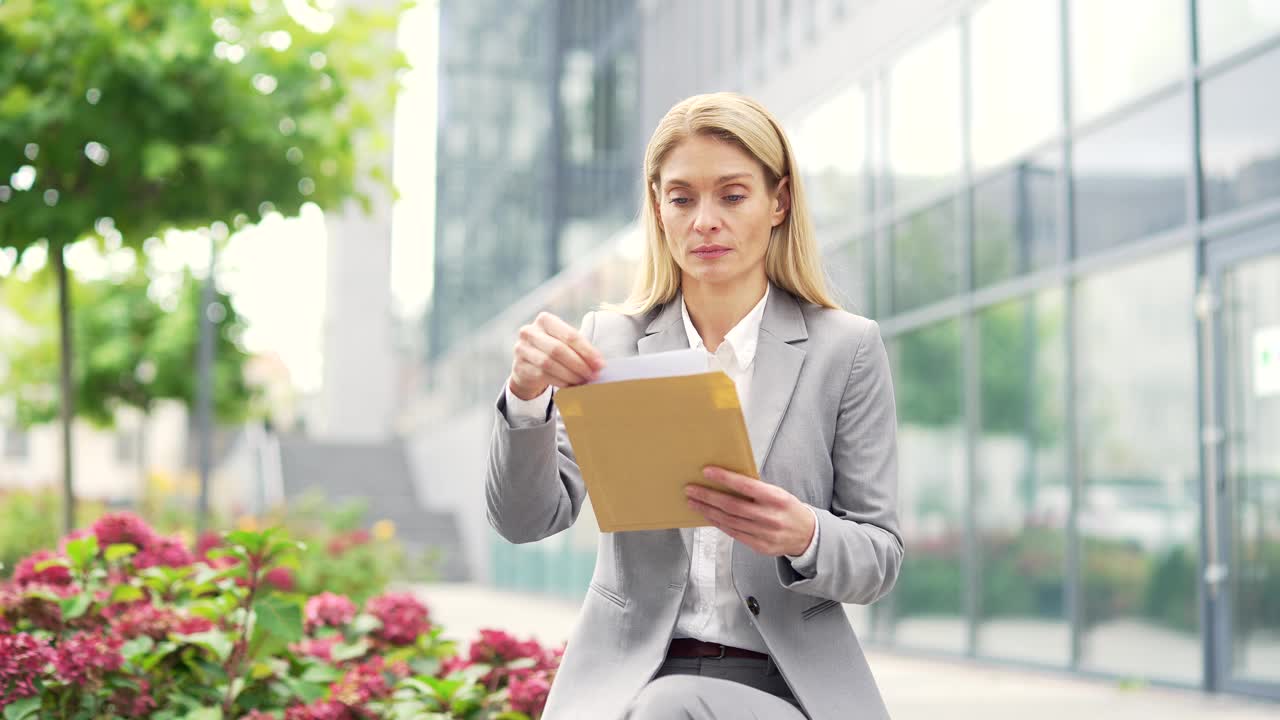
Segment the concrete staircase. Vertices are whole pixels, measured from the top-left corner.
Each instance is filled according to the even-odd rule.
[[[281,472],[286,503],[309,494],[317,494],[338,507],[357,500],[366,506],[363,524],[366,528],[380,520],[390,520],[395,524],[397,537],[408,552],[416,554],[430,549],[441,554],[437,570],[442,581],[467,581],[471,576],[461,544],[461,533],[452,512],[427,509],[418,494],[406,453],[401,442],[375,443],[325,442],[299,436],[282,435],[279,439]]]

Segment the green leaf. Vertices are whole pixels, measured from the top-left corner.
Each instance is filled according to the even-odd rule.
[[[111,603],[129,602],[143,599],[145,596],[141,589],[131,585],[118,585],[112,591],[110,598]]]
[[[329,683],[339,680],[343,677],[343,671],[330,665],[318,663],[307,668],[300,676],[301,679],[308,682]]]
[[[198,646],[211,651],[219,661],[225,661],[230,655],[233,645],[231,640],[223,631],[215,630],[210,630],[205,632],[190,634],[172,634],[174,640]]]
[[[351,644],[336,644],[331,648],[330,656],[334,662],[340,662],[361,657],[369,651],[369,645],[364,639]]]
[[[382,622],[374,615],[363,613],[356,616],[351,623],[351,630],[358,635],[366,635],[382,627]]]
[[[138,548],[134,545],[126,543],[114,544],[107,547],[105,551],[104,556],[107,562],[113,562],[138,552]]]
[[[253,606],[257,628],[283,642],[290,643],[301,640],[303,633],[303,614],[302,609],[297,602],[293,602],[280,595],[269,595],[255,601]]]
[[[203,707],[192,710],[185,715],[185,720],[222,720],[224,716],[220,707]]]
[[[531,720],[530,716],[522,712],[514,711],[506,711],[493,716],[492,720]]]
[[[436,696],[446,701],[450,701],[455,693],[463,686],[468,683],[462,680],[443,679],[425,676],[417,678],[429,686]]]
[[[53,558],[39,562],[34,567],[35,572],[42,572],[47,569],[53,567],[61,567],[72,568],[71,564],[64,558]]]
[[[66,544],[66,552],[74,567],[79,570],[86,568],[91,560],[97,556],[99,547],[96,536],[91,534],[71,541]]]
[[[324,698],[328,691],[328,684],[316,683],[303,681],[297,678],[286,677],[281,680],[295,696],[308,703]]]
[[[127,661],[134,662],[139,658],[148,654],[156,646],[154,641],[150,636],[142,635],[131,639],[122,644],[120,650],[121,654]]]
[[[263,547],[265,539],[263,533],[247,531],[231,531],[226,536],[226,540],[232,544],[242,546],[251,554],[257,554]]]
[[[149,671],[155,667],[158,663],[175,650],[180,647],[177,643],[170,641],[163,641],[157,645],[155,649],[148,655],[143,658],[140,664],[144,671]]]
[[[82,593],[74,596],[62,599],[59,602],[63,619],[73,619],[81,617],[88,610],[92,603],[92,597],[86,593]]]
[[[535,667],[539,662],[533,658],[517,658],[507,663],[506,667],[510,669],[525,669]]]
[[[180,166],[182,158],[179,149],[173,144],[160,141],[153,141],[143,146],[142,151],[143,177],[149,180],[160,180],[166,178]]]
[[[27,718],[34,717],[36,712],[40,709],[41,703],[41,696],[35,696],[15,701],[4,708],[4,720],[24,720]]]

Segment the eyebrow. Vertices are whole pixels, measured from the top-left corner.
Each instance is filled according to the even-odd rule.
[[[747,172],[738,173],[723,175],[716,179],[716,185],[722,185],[732,180],[734,180],[751,177],[751,173]],[[692,185],[687,181],[677,178],[673,178],[665,181],[665,187],[669,189],[676,186],[689,187]]]

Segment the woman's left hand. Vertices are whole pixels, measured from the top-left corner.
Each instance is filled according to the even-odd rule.
[[[743,499],[727,493],[694,484],[685,485],[689,506],[700,512],[717,528],[765,556],[800,555],[807,548],[815,531],[815,515],[799,499],[781,487],[718,467],[710,466],[704,468],[704,476],[749,499]]]

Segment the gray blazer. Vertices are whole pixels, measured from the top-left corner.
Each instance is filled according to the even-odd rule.
[[[888,359],[877,323],[863,317],[806,303],[773,285],[766,305],[759,335],[747,425],[761,479],[784,488],[815,508],[821,526],[815,578],[804,578],[782,557],[766,557],[739,543],[732,543],[732,575],[735,589],[789,686],[812,720],[889,717],[859,643],[840,603],[870,604],[891,591],[905,552],[897,520],[896,410]],[[546,706],[545,720],[616,719],[663,663],[688,579],[692,529],[600,533],[595,570]],[[577,519],[586,493],[564,426],[553,406],[544,424],[514,429],[505,418],[505,396],[498,397],[486,482],[488,522],[511,543],[534,542],[568,529]],[[688,348],[679,299],[640,317],[597,310],[585,316],[581,330],[606,358]]]

